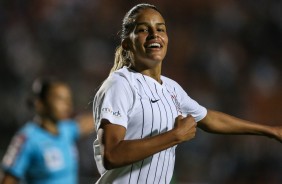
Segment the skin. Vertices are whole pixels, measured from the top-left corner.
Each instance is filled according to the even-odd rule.
[[[192,116],[185,117],[180,116],[175,119],[175,125],[174,129],[165,133],[156,136],[143,139],[133,140],[124,140],[126,129],[121,126],[113,124],[106,120],[102,120],[100,128],[98,132],[98,139],[100,142],[103,153],[102,154],[104,158],[104,164],[107,169],[110,169],[127,165],[136,162],[156,153],[180,143],[191,139],[195,136],[196,130],[196,123]],[[157,11],[150,9],[144,9],[146,10],[141,10],[139,15],[136,19],[137,24],[128,39],[124,40],[122,44],[125,48],[131,50],[134,56],[133,69],[143,74],[151,77],[160,82],[161,64],[166,54],[168,39],[164,19]],[[155,42],[161,43],[162,47],[160,48],[148,48],[147,45]]]
[[[151,77],[161,83],[160,77],[161,73],[161,68],[162,62],[165,57],[167,50],[168,42],[168,38],[166,30],[165,22],[162,16],[156,11],[152,9],[146,9],[141,11],[143,16],[137,16],[136,20],[137,24],[132,32],[129,36],[129,38],[125,39],[122,44],[127,46],[125,48],[130,50],[133,54],[133,69],[143,74]],[[161,44],[161,48],[149,48],[148,45],[152,43],[157,43]]]
[[[73,110],[72,97],[71,91],[70,90],[66,85],[62,84],[53,84],[53,87],[49,90],[48,95],[46,101],[43,101],[39,99],[37,99],[36,103],[38,111],[39,116],[37,118],[38,122],[40,122],[40,125],[53,134],[58,134],[57,126],[57,122],[64,119],[70,118]]]
[[[37,114],[36,113],[35,121],[38,122],[40,126],[51,134],[58,135],[57,122],[61,120],[70,118],[72,114],[73,110],[72,93],[68,86],[62,83],[54,83],[49,90],[46,100],[42,101],[41,99],[35,99],[34,103]],[[82,135],[87,135],[93,131],[93,119],[91,114],[84,114],[76,118],[79,126],[81,136]],[[5,173],[2,179],[1,184],[18,184],[20,180],[12,175]]]
[[[57,123],[58,121],[71,118],[73,111],[73,99],[71,91],[69,87],[65,84],[61,83],[53,84],[53,87],[49,91],[48,96],[45,102],[39,99],[35,100],[35,105],[39,116],[36,117],[37,122],[40,122],[41,126],[48,131],[53,134],[58,134],[57,127]],[[81,135],[86,135],[93,131],[93,118],[91,113],[84,113],[77,117],[76,117],[79,127]]]
[[[18,184],[19,183],[19,179],[14,177],[15,176],[13,176],[9,174],[4,174],[4,176],[1,182],[1,184]]]
[[[212,110],[208,110],[206,117],[196,124],[196,123],[193,117],[189,116],[185,117],[179,116],[175,119],[175,127],[169,131],[149,138],[134,140],[124,140],[126,129],[121,126],[113,124],[107,120],[103,119],[100,127],[98,131],[98,139],[100,143],[105,169],[111,169],[128,165],[144,159],[156,153],[180,143],[190,140],[195,137],[196,129],[196,125],[200,128],[208,132],[222,134],[248,134],[268,136],[282,142],[282,127],[272,127],[256,124],[248,121],[242,120],[226,114]],[[165,57],[168,43],[168,39],[165,26],[165,22],[162,16],[156,11],[152,9],[146,9],[140,11],[136,18],[136,26],[127,39],[122,41],[122,45],[124,49],[129,49],[133,54],[133,59],[132,68],[138,72],[151,77],[160,83],[162,83],[160,79],[162,62]],[[154,42],[157,42],[161,44],[162,48],[148,48],[147,45]]]

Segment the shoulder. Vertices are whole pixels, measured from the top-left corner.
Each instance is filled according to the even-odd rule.
[[[174,88],[178,88],[182,89],[182,88],[179,84],[179,83],[172,79],[165,76],[161,76],[161,80],[163,81],[164,85],[168,86],[166,87]]]
[[[46,135],[42,128],[40,128],[38,124],[32,121],[31,121],[26,124],[18,131],[14,137],[14,139],[15,139],[23,144],[29,148],[32,149],[34,148],[34,145],[40,144],[40,143],[42,140]]]
[[[135,73],[128,68],[126,67],[124,67],[114,72],[110,75],[108,79],[111,81],[119,83],[126,83],[131,84],[129,83],[133,80],[134,76]]]
[[[30,122],[26,124],[13,136],[13,137],[8,148],[8,152],[7,150],[8,155],[11,154],[15,156],[18,155],[18,151],[23,149],[27,150],[31,150],[33,143],[34,145],[34,141],[39,140],[35,137],[38,137],[38,131],[35,123],[30,123]]]
[[[102,86],[108,88],[114,85],[124,85],[129,84],[126,76],[125,75],[121,75],[121,73],[112,73],[105,81]]]
[[[18,132],[17,134],[26,137],[27,140],[29,137],[38,135],[40,132],[38,125],[33,122],[29,122],[23,126]]]
[[[132,87],[134,75],[129,69],[124,67],[110,74],[106,80],[104,81],[99,90],[98,93],[104,93],[105,91],[114,90],[114,91],[119,90],[128,90],[130,91]]]

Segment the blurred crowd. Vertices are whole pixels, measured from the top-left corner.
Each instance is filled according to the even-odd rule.
[[[205,107],[225,112],[238,117],[260,123],[272,125],[282,125],[282,87],[281,83],[282,61],[282,1],[276,0],[190,0],[168,1],[146,0],[158,7],[165,17],[168,31],[169,41],[168,53],[163,65],[163,74],[177,81],[187,91],[188,95],[196,100]],[[32,81],[38,76],[53,75],[69,83],[73,90],[76,112],[91,111],[93,98],[98,87],[107,76],[113,63],[115,49],[119,42],[118,31],[120,30],[122,18],[129,8],[143,1],[131,0],[59,0],[1,0],[0,5],[0,118],[1,137],[0,142],[0,155],[1,159],[12,135],[27,120],[33,115],[26,107],[26,99]],[[212,135],[199,130],[194,140],[178,146],[174,178],[173,183],[222,183],[226,184],[261,183],[273,184],[282,183],[282,145],[274,140],[251,136],[228,136]],[[93,157],[92,145],[95,134],[78,141],[78,147],[80,151],[81,164],[80,175],[82,184],[95,180],[98,174]]]

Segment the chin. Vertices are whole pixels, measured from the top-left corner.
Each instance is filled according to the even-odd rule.
[[[63,120],[70,119],[70,116],[66,115],[58,117],[58,119],[59,121]]]
[[[161,63],[163,59],[158,57],[155,57],[150,59],[150,63],[152,63],[152,62],[156,64],[160,64]]]
[[[159,55],[151,55],[150,58],[150,60],[157,61],[157,62],[161,62],[164,58],[163,56]]]

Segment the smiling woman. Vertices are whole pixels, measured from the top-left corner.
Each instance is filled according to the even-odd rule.
[[[161,75],[162,62],[166,55],[168,43],[168,38],[164,19],[155,6],[147,4],[140,4],[133,7],[124,17],[121,34],[121,43],[116,52],[115,63],[108,78],[104,82],[94,97],[93,111],[96,124],[97,138],[94,142],[94,154],[96,163],[101,176],[97,183],[113,183],[117,184],[132,183],[170,183],[173,174],[175,159],[175,149],[178,144],[193,139],[196,133],[196,126],[208,132],[226,134],[246,134],[263,135],[282,140],[282,128],[265,126],[242,120],[216,111],[208,110],[189,97],[179,84],[173,80]]]
[[[142,11],[143,16],[132,16],[131,19],[129,17],[128,19],[135,22],[137,24],[133,24],[133,22],[127,21],[129,22],[123,26],[126,27],[128,25],[132,26],[132,31],[126,35],[122,35],[122,41],[121,45],[125,52],[130,52],[130,60],[131,68],[137,71],[152,77],[160,83],[161,66],[162,62],[166,54],[168,41],[168,35],[167,37],[165,22],[159,11],[153,6],[150,8],[143,8]]]

